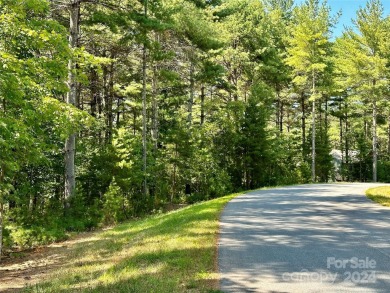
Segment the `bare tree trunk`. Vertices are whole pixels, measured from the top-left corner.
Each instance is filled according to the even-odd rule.
[[[109,69],[110,70],[107,70],[108,79],[108,83],[106,84],[107,88],[105,92],[104,99],[105,97],[105,104],[106,124],[106,131],[105,135],[106,143],[110,144],[112,140],[113,120],[113,111],[114,87],[114,63],[111,63]],[[112,56],[110,57],[114,58],[116,57]]]
[[[201,102],[201,117],[200,124],[203,125],[205,121],[205,89],[204,85],[202,85],[201,90],[201,96],[200,94]]]
[[[390,111],[389,109],[388,118],[388,140],[387,151],[387,155],[390,156]]]
[[[157,64],[154,64],[153,69],[153,73],[152,90],[153,94],[152,95],[152,136],[155,150],[156,148],[157,150],[158,142],[158,83],[157,68]],[[156,41],[158,41],[158,36],[156,36]]]
[[[280,127],[280,99],[278,91],[276,94],[277,97],[276,102],[275,120],[275,125],[277,129]]]
[[[4,214],[3,207],[4,209],[3,203],[1,198],[0,201],[0,262],[2,257],[3,251],[3,212]]]
[[[190,60],[190,90],[188,102],[188,116],[187,121],[190,126],[192,123],[192,111],[194,100],[194,83],[195,85],[194,76],[194,72],[195,70],[193,60]]]
[[[175,151],[173,165],[174,163],[173,169],[172,192],[170,200],[172,204],[175,194],[176,196],[176,173],[177,165],[176,163],[178,151],[177,153],[177,143],[175,143]]]
[[[117,96],[117,104],[116,119],[116,127],[119,128],[120,124],[120,116],[121,112],[120,110],[122,102],[122,100],[120,96]]]
[[[137,114],[135,109],[133,109],[133,134],[135,137],[137,130]]]
[[[279,131],[281,134],[283,131],[283,103],[280,97],[280,94],[278,90],[276,94],[277,95],[276,112],[276,127]]]
[[[108,83],[109,77],[109,71],[107,65],[103,64],[102,67],[102,101],[101,107],[102,105],[102,110],[103,116],[105,120],[105,127],[107,127],[107,105],[109,93],[109,87]],[[103,134],[106,135],[106,133]]]
[[[328,120],[328,98],[329,97],[325,96],[325,114],[324,112],[325,118],[325,124],[326,134],[328,130],[328,123],[329,125]]]
[[[315,124],[316,120],[316,116],[315,105],[316,107],[315,98],[316,91],[315,84],[315,73],[313,70],[312,85],[312,93],[313,95],[312,100],[313,98],[312,105],[312,182],[316,182],[316,169],[315,171],[316,165],[316,160],[315,162],[316,156],[316,126]]]
[[[284,107],[283,101],[281,101],[280,105],[279,126],[279,130],[281,134],[283,131],[283,119],[284,111],[283,113]]]
[[[350,168],[349,163],[350,165],[349,154],[349,141],[348,134],[349,130],[348,113],[347,104],[345,107],[346,112],[345,117],[345,159],[347,170],[347,181],[351,180],[350,179],[350,174],[349,172]]]
[[[147,64],[147,52],[146,41],[143,45],[142,60],[142,82],[143,86],[142,91],[142,139],[143,161],[143,165],[142,169],[143,173],[143,195],[146,199],[147,195],[147,179],[146,175],[147,165],[147,138],[146,140],[147,132],[147,113],[146,109],[147,105],[146,96],[146,82],[147,74],[146,70]],[[147,0],[145,0],[144,5],[144,16],[147,17],[148,9],[148,4]],[[145,36],[146,38],[146,31]]]
[[[97,95],[99,95],[97,88],[97,83],[98,75],[95,69],[92,68],[90,72],[90,111],[92,116],[95,117],[96,117],[98,99]]]
[[[364,118],[364,137],[367,141],[368,135],[368,123],[366,117],[367,117],[367,113],[368,112],[364,111],[364,116],[363,114]]]
[[[0,198],[0,261],[1,261],[3,249],[3,238],[4,220],[4,208],[3,199],[1,195]],[[5,173],[5,167],[6,166],[2,165],[0,171],[0,183],[1,185],[4,181]]]
[[[290,109],[287,107],[290,105],[287,105],[286,114],[286,123],[287,131],[289,134],[290,130]]]
[[[69,199],[74,195],[75,191],[75,166],[74,164],[75,154],[76,134],[71,134],[65,143],[65,190],[64,195],[66,204],[64,205],[69,208]],[[69,5],[70,21],[70,25],[69,46],[72,50],[76,48],[78,40],[79,32],[80,4],[80,0],[75,0]],[[77,85],[75,69],[76,69],[76,64],[72,58],[70,58],[68,64],[68,83],[69,91],[67,95],[66,101],[68,104],[75,105],[77,97]]]
[[[0,261],[1,261],[3,246],[3,219],[4,215],[3,208],[3,198],[0,193]],[[5,176],[5,164],[1,164],[0,169],[0,185],[3,184]],[[6,110],[6,102],[4,97],[2,100],[2,110],[5,114]]]
[[[315,104],[315,100],[313,100],[312,105],[313,109],[312,110],[312,150],[312,182],[316,182],[316,169],[315,171],[316,165],[316,124],[315,126],[316,119]]]
[[[343,144],[344,144],[343,139],[343,119],[342,114],[342,104],[340,101],[339,108],[340,113],[339,122],[339,130],[340,128],[339,137],[340,148],[342,159],[342,164],[343,162],[343,153],[344,149]]]
[[[302,132],[302,151],[304,156],[306,155],[305,151],[306,135],[305,136],[306,128],[306,122],[305,117],[306,113],[305,112],[305,108],[304,93],[302,93],[301,98],[301,105],[302,119],[301,117],[302,122],[301,126]]]
[[[372,119],[372,124],[373,122],[372,130],[372,134],[373,136],[372,141],[373,161],[373,182],[377,182],[377,106],[375,96],[374,98],[373,104]]]

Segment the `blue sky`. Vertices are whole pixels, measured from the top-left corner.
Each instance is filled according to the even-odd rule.
[[[333,31],[334,37],[340,36],[343,30],[344,26],[352,26],[351,18],[353,20],[356,16],[356,11],[361,7],[365,7],[367,0],[327,0],[328,4],[331,8],[334,15],[340,10],[342,10],[342,14],[339,20],[337,25]],[[385,16],[390,14],[390,0],[381,0],[384,7],[384,14]],[[297,0],[294,2],[299,3],[304,2],[304,0]]]

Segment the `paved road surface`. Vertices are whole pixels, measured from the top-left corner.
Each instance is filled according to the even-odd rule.
[[[390,208],[382,207],[364,197],[364,190],[377,185],[369,184],[318,184],[295,186],[251,192],[236,198],[227,205],[221,217],[221,231],[219,243],[219,264],[222,292],[331,292],[390,292]]]

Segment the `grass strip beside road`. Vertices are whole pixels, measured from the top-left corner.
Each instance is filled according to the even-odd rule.
[[[366,196],[370,199],[384,206],[386,206],[390,207],[390,186],[383,186],[379,187],[371,188],[367,190],[366,191]]]
[[[219,228],[219,216],[226,203],[239,194],[234,194],[190,206],[180,210],[118,225],[112,229],[95,234],[94,237],[68,248],[63,263],[45,282],[26,288],[25,292],[165,292],[218,292],[217,253],[217,244]]]

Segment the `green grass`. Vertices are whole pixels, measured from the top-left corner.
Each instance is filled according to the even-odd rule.
[[[390,207],[390,186],[380,186],[382,187],[377,187],[368,189],[366,192],[367,197],[372,200],[384,206],[386,206]]]
[[[26,292],[162,292],[217,292],[218,277],[216,263],[217,253],[216,248],[219,226],[219,219],[220,213],[226,203],[239,194],[234,194],[228,196],[190,206],[181,210],[119,225],[110,230],[99,233],[81,243],[73,245],[66,253],[66,260],[50,277],[47,281],[25,289]]]

